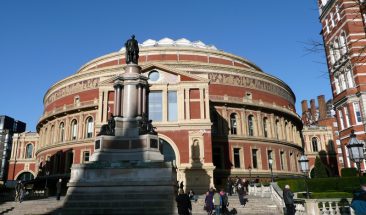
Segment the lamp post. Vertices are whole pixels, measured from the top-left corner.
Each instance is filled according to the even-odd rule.
[[[273,174],[273,170],[272,166],[273,162],[273,159],[270,157],[268,160],[271,173],[271,182],[274,182]]]
[[[251,174],[251,170],[252,170],[251,166],[248,167],[249,173],[249,178],[250,176],[249,182],[251,186],[252,183]]]
[[[360,179],[361,181],[361,169],[360,164],[364,158],[363,147],[364,149],[364,143],[363,143],[358,140],[357,139],[353,129],[351,132],[349,143],[346,146],[348,150],[348,155],[349,153],[350,160],[356,163]]]
[[[45,194],[48,198],[48,178],[50,173],[49,168],[49,163],[50,159],[48,156],[46,161],[45,168],[46,169],[45,172],[46,178],[45,187],[45,191],[46,193]]]
[[[305,182],[306,192],[306,196],[308,200],[309,198],[309,193],[307,181],[307,178],[309,170],[309,161],[306,155],[302,155],[298,161],[300,165],[300,169],[304,174]]]

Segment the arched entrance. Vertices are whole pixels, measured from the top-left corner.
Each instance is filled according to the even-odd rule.
[[[164,160],[165,162],[172,161],[176,160],[176,158],[174,150],[170,144],[165,140],[161,138],[159,138],[160,147],[160,151],[164,156]]]
[[[35,179],[34,178],[34,177],[32,173],[28,172],[24,172],[20,174],[17,178],[17,180],[26,181]]]

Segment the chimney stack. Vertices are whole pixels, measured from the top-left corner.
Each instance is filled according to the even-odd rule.
[[[308,111],[308,101],[306,100],[302,100],[301,104],[302,108],[302,114],[307,111]]]
[[[318,98],[318,102],[319,114],[319,119],[325,119],[327,116],[327,109],[324,95],[320,95],[316,98]]]
[[[316,121],[316,108],[315,101],[316,100],[312,99],[310,101],[311,115],[314,121],[315,119]]]

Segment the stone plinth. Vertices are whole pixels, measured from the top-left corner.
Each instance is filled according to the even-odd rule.
[[[175,209],[174,207],[175,193],[176,174],[173,170],[171,163],[167,162],[117,162],[98,161],[87,164],[73,165],[71,176],[68,186],[67,198],[61,214],[137,214],[173,214]]]
[[[100,136],[96,138],[94,150],[95,150],[90,160],[93,161],[117,161],[115,162],[124,161],[163,161],[164,157],[159,150],[159,144],[158,135],[146,134],[145,135],[135,136],[137,137],[114,136]]]

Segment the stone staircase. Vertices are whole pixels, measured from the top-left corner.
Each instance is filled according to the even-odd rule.
[[[243,207],[240,206],[240,203],[237,195],[232,195],[234,196],[229,196],[229,205],[228,209],[232,212],[234,210],[236,210],[238,215],[277,215],[281,214],[281,213],[270,197],[265,197],[251,196],[253,195],[246,196],[248,200],[245,206]],[[207,213],[203,210],[204,202],[204,196],[200,196],[197,201],[196,203],[192,202],[192,214],[195,215],[207,215]]]
[[[137,210],[141,211],[145,204],[149,204],[149,202],[140,202],[137,204],[128,203],[119,201],[117,197],[107,205],[100,205],[99,201],[92,202],[81,199],[78,200],[78,204],[72,203],[72,205],[66,205],[63,209],[64,197],[58,202],[53,196],[47,199],[25,201],[21,203],[17,202],[8,202],[0,204],[0,214],[11,215],[51,214],[55,215],[74,214],[128,214],[137,213],[133,210]],[[244,208],[240,207],[238,196],[234,195],[229,197],[229,209],[231,212],[235,208],[238,215],[277,215],[282,214],[273,202],[269,197],[263,197],[248,195],[248,201]],[[204,196],[199,196],[197,201],[192,203],[192,215],[208,215],[203,209],[204,203]],[[166,211],[160,211],[162,210],[157,204],[156,211],[148,211],[142,213],[144,214],[170,214]],[[160,198],[164,201],[169,201],[157,195],[155,198]],[[66,210],[71,207],[73,210]],[[177,214],[176,210],[174,214]],[[90,208],[89,210],[85,208]]]

